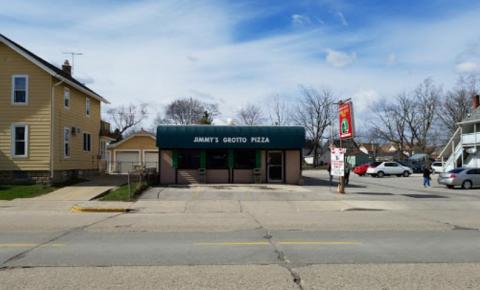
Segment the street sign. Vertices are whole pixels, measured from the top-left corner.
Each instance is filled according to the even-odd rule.
[[[332,148],[331,151],[331,175],[333,176],[337,176],[341,177],[344,176],[345,168],[344,160],[344,156],[346,152],[346,148]]]
[[[349,102],[340,102],[338,106],[339,122],[339,136],[341,140],[353,138],[354,135],[353,108],[352,102],[348,101]]]

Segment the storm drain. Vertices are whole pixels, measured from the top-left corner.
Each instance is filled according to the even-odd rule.
[[[380,196],[393,195],[392,193],[384,192],[355,192],[355,194],[366,195],[376,195]]]
[[[448,197],[440,195],[428,194],[403,194],[401,195],[413,198],[448,198]]]

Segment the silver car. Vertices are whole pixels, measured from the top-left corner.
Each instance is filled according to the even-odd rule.
[[[440,173],[438,179],[438,183],[445,185],[449,188],[453,188],[457,186],[460,186],[465,189],[470,189],[474,187],[480,187],[480,168],[457,168],[445,173]]]

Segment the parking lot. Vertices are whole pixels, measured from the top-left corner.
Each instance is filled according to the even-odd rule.
[[[350,182],[346,189],[346,195],[337,194],[337,181],[336,177],[330,184],[328,173],[324,170],[307,170],[303,173],[305,185],[301,186],[277,184],[245,185],[203,185],[156,187],[149,189],[140,197],[140,201],[153,200],[177,201],[200,200],[268,201],[324,201],[341,199],[348,200],[427,200],[450,199],[459,200],[480,199],[480,190],[449,189],[436,182],[437,175],[432,176],[431,187],[424,188],[421,174],[416,174],[406,177],[386,176],[382,178],[376,178],[368,176],[361,177],[353,173],[350,176]]]

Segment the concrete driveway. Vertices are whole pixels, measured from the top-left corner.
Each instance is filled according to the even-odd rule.
[[[39,196],[32,199],[38,201],[86,201],[91,200],[127,182],[126,176],[118,175],[103,175],[95,177],[91,180],[73,185],[64,187],[45,195]]]

